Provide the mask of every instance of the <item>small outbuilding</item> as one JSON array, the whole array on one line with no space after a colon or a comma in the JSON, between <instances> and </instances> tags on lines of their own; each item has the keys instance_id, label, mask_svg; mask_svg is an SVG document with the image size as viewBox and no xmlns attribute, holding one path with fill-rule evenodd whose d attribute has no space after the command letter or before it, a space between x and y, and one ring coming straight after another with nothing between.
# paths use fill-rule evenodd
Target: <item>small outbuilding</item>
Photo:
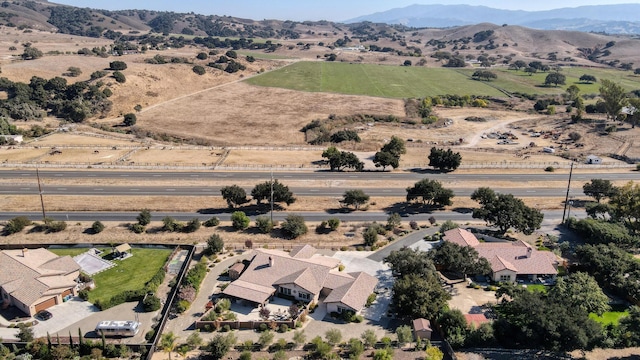
<instances>
[{"instance_id":1,"label":"small outbuilding","mask_svg":"<svg viewBox=\"0 0 640 360\"><path fill-rule=\"evenodd\" d=\"M231 280L236 280L239 278L245 267L244 263L240 262L236 263L230 267L228 273Z\"/></svg>"},{"instance_id":2,"label":"small outbuilding","mask_svg":"<svg viewBox=\"0 0 640 360\"><path fill-rule=\"evenodd\" d=\"M116 256L121 257L125 257L130 254L129 252L131 251L131 247L128 243L124 243L115 247L114 251Z\"/></svg>"},{"instance_id":3,"label":"small outbuilding","mask_svg":"<svg viewBox=\"0 0 640 360\"><path fill-rule=\"evenodd\" d=\"M429 320L423 318L413 319L413 327L415 339L416 338L431 340L432 330Z\"/></svg>"},{"instance_id":4,"label":"small outbuilding","mask_svg":"<svg viewBox=\"0 0 640 360\"><path fill-rule=\"evenodd\" d=\"M602 158L599 157L594 155L588 155L586 159L586 164L602 164Z\"/></svg>"}]
</instances>

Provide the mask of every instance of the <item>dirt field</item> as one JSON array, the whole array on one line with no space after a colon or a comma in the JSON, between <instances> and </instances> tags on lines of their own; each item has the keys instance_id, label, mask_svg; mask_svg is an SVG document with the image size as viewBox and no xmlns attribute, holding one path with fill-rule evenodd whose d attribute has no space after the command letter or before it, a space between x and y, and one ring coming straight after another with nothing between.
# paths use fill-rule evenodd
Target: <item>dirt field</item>
<instances>
[{"instance_id":1,"label":"dirt field","mask_svg":"<svg viewBox=\"0 0 640 360\"><path fill-rule=\"evenodd\" d=\"M218 150L193 150L175 149L169 146L165 148L157 149L158 148L148 149L142 149L133 153L127 157L127 161L134 163L146 163L169 164L192 164L212 166L218 162L224 153L224 151Z\"/></svg>"}]
</instances>

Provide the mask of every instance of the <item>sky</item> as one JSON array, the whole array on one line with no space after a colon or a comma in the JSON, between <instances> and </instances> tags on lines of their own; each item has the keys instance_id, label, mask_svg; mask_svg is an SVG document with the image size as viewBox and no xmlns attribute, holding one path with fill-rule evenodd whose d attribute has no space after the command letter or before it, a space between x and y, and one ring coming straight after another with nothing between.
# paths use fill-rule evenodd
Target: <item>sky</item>
<instances>
[{"instance_id":1,"label":"sky","mask_svg":"<svg viewBox=\"0 0 640 360\"><path fill-rule=\"evenodd\" d=\"M563 7L574 7L586 5L599 5L629 3L640 3L640 1L618 0L538 0L534 1L516 0L368 0L233 0L190 0L184 1L164 0L50 0L52 2L76 6L111 10L142 9L163 11L190 12L207 15L226 15L257 20L270 19L302 21L307 20L318 20L341 21L361 16L416 4L442 4L449 5L458 4L481 5L501 9L534 11L539 10L548 10Z\"/></svg>"}]
</instances>

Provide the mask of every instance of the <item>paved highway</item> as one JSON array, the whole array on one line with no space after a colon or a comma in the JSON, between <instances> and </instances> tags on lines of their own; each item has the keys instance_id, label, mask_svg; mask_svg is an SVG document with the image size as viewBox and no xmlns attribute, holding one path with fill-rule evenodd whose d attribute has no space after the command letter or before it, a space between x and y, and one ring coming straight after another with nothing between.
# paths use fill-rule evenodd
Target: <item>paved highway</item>
<instances>
[{"instance_id":1,"label":"paved highway","mask_svg":"<svg viewBox=\"0 0 640 360\"><path fill-rule=\"evenodd\" d=\"M446 182L451 181L565 181L569 178L567 174L544 173L532 174L499 173L495 174L472 174L417 172L333 172L326 171L306 172L298 172L284 171L282 172L274 172L274 176L282 181L291 180L411 180L417 181L426 177ZM112 170L103 171L93 170L78 171L74 170L40 170L40 176L44 179L50 178L57 179L99 179L174 180L196 179L215 180L229 180L229 181L253 179L268 180L271 176L268 171L263 172L249 171L245 172L195 171L191 172L179 171L134 171ZM620 173L574 173L573 180L578 181L588 181L595 178L613 180L640 180L640 172L628 170ZM0 170L0 179L36 179L35 170Z\"/></svg>"},{"instance_id":2,"label":"paved highway","mask_svg":"<svg viewBox=\"0 0 640 360\"><path fill-rule=\"evenodd\" d=\"M49 195L122 196L220 196L220 186L197 186L185 187L163 186L85 186L48 185L43 187L43 193ZM518 197L565 197L565 188L504 188L494 187L495 192L508 193ZM338 187L289 187L295 196L309 196L342 197L345 191L352 188L340 186ZM12 185L0 184L0 194L11 195L22 195L37 194L39 191L37 186ZM406 197L406 188L398 188L362 188L367 195L377 197ZM469 196L477 188L453 188L455 196ZM572 190L571 196L583 196L582 190ZM253 187L246 187L245 190L249 195Z\"/></svg>"},{"instance_id":3,"label":"paved highway","mask_svg":"<svg viewBox=\"0 0 640 360\"><path fill-rule=\"evenodd\" d=\"M47 212L47 216L57 220L72 221L85 221L90 222L98 220L103 221L134 222L139 212ZM336 216L343 221L352 221L356 222L371 221L386 222L389 214L384 212L374 211L359 211L357 212L338 213L320 212L294 212L304 217L306 221L319 222ZM472 221L471 213L464 213L445 211L435 211L430 213L408 214L402 218L406 221L427 221L432 215L439 223L448 220L461 222ZM217 212L209 214L201 213L171 212L152 212L152 221L161 221L165 216L170 216L180 221L187 221L196 217L203 220L216 216L224 221L230 221L230 212ZM5 221L18 216L26 216L34 221L42 220L42 212L0 212L0 221ZM543 211L545 218L544 224L559 224L562 217L562 210ZM274 220L282 221L290 212L274 212ZM586 217L585 211L580 210L576 211L572 209L570 214L579 217ZM269 215L269 212L262 214L248 214L253 221L257 215Z\"/></svg>"}]
</instances>

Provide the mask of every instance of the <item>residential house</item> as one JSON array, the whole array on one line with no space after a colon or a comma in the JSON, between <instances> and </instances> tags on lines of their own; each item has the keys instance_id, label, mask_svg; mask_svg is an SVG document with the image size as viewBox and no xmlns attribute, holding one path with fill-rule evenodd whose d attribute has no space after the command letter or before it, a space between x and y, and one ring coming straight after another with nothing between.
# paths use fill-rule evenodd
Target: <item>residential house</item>
<instances>
[{"instance_id":1,"label":"residential house","mask_svg":"<svg viewBox=\"0 0 640 360\"><path fill-rule=\"evenodd\" d=\"M0 297L4 308L13 305L31 317L39 311L61 303L69 296L77 296L75 280L79 277L80 266L69 256L61 257L43 248L37 249L9 250L0 251Z\"/></svg>"},{"instance_id":2,"label":"residential house","mask_svg":"<svg viewBox=\"0 0 640 360\"><path fill-rule=\"evenodd\" d=\"M457 244L461 246L471 246L478 252L479 256L486 258L490 263L492 272L491 277L493 281L500 282L514 282L518 279L529 280L533 280L538 277L545 277L547 276L555 278L557 274L557 267L559 263L556 255L549 251L539 251L533 248L522 240L512 241L481 242L470 232L464 229L457 228L445 232L443 239Z\"/></svg>"},{"instance_id":3,"label":"residential house","mask_svg":"<svg viewBox=\"0 0 640 360\"><path fill-rule=\"evenodd\" d=\"M231 283L224 289L223 294L235 299L244 301L253 305L263 305L275 295L288 299L310 303L323 301L327 306L327 311L340 313L347 310L355 312L359 312L364 306L368 297L374 290L378 280L371 275L361 272L347 273L339 271L340 260L315 253L316 249L308 245L294 247L290 253L278 250L258 249L254 250L254 256L244 270L234 269L235 273L243 272Z\"/></svg>"}]
</instances>

